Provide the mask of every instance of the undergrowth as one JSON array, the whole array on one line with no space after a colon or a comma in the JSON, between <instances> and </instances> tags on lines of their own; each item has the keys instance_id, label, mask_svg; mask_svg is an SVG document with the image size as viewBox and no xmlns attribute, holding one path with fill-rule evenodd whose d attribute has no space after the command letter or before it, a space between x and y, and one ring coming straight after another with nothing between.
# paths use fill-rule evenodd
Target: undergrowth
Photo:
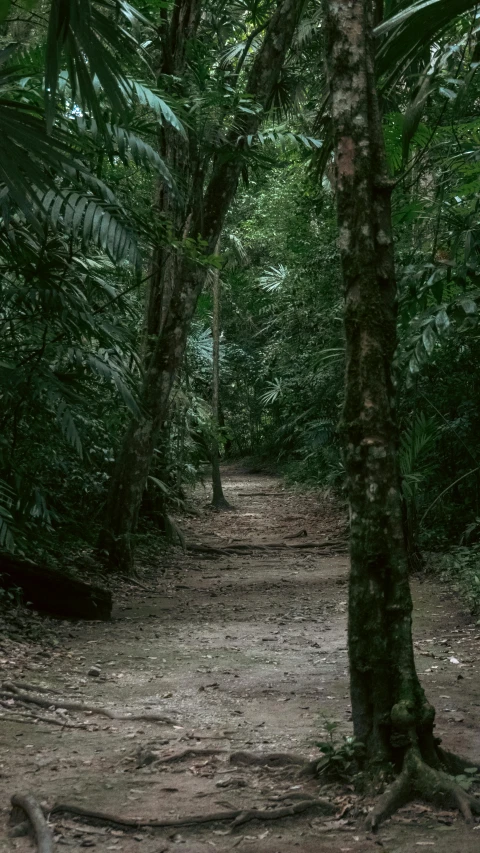
<instances>
[{"instance_id":1,"label":"undergrowth","mask_svg":"<svg viewBox=\"0 0 480 853\"><path fill-rule=\"evenodd\" d=\"M443 582L447 582L466 602L472 614L480 618L480 543L469 546L458 546L451 549L445 554L440 556L436 555L431 567Z\"/></svg>"}]
</instances>

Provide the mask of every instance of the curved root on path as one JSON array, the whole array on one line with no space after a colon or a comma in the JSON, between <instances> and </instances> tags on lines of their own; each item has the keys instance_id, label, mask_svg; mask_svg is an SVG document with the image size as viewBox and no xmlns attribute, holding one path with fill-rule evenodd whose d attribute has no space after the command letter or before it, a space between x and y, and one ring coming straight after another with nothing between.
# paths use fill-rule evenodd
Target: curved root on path
<instances>
[{"instance_id":1,"label":"curved root on path","mask_svg":"<svg viewBox=\"0 0 480 853\"><path fill-rule=\"evenodd\" d=\"M3 695L8 694L10 698L15 698L23 703L31 703L44 708L61 708L67 710L74 711L87 712L92 714L101 715L116 721L132 721L159 722L171 725L175 725L175 720L163 714L149 713L135 714L123 713L110 709L80 702L70 701L57 698L48 699L38 696L33 696L28 692L21 690L12 682L4 682L1 686L4 692ZM48 690L44 687L44 691Z\"/></svg>"},{"instance_id":2,"label":"curved root on path","mask_svg":"<svg viewBox=\"0 0 480 853\"><path fill-rule=\"evenodd\" d=\"M46 821L41 808L37 802L31 794L22 795L18 794L12 796L11 801L13 807L17 809L21 809L27 816L33 828L36 840L38 853L53 853L54 849L53 838L51 831Z\"/></svg>"},{"instance_id":3,"label":"curved root on path","mask_svg":"<svg viewBox=\"0 0 480 853\"><path fill-rule=\"evenodd\" d=\"M457 783L455 779L443 770L432 767L424 761L418 748L414 746L409 749L406 754L402 771L396 780L382 794L367 820L368 827L372 830L376 830L380 824L397 810L416 797L424 801L428 800L444 807L458 809L467 823L472 823L472 813L480 816L480 799L469 794ZM446 759L460 761L464 766L468 763L444 753Z\"/></svg>"},{"instance_id":4,"label":"curved root on path","mask_svg":"<svg viewBox=\"0 0 480 853\"><path fill-rule=\"evenodd\" d=\"M165 828L190 826L227 821L231 822L232 828L253 820L270 821L293 816L309 811L315 811L322 814L331 815L335 813L336 809L330 802L325 800L308 798L289 805L273 809L265 809L247 808L188 816L181 818L169 818L154 820L146 820L126 818L107 813L94 811L80 806L60 803L54 805L50 812L51 815L64 813L81 817L119 827L136 829L143 828Z\"/></svg>"},{"instance_id":5,"label":"curved root on path","mask_svg":"<svg viewBox=\"0 0 480 853\"><path fill-rule=\"evenodd\" d=\"M317 766L319 762L319 758L310 761L299 755L290 753L273 753L257 754L244 751L238 751L230 754L230 764L276 768L287 767L297 767L299 776L315 776L317 771Z\"/></svg>"}]
</instances>

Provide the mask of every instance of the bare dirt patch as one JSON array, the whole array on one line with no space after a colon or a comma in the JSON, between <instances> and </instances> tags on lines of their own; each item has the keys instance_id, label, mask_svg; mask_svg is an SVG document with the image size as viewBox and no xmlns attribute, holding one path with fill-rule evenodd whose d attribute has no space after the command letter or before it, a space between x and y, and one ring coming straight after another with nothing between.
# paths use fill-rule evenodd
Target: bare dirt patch
<instances>
[{"instance_id":1,"label":"bare dirt patch","mask_svg":"<svg viewBox=\"0 0 480 853\"><path fill-rule=\"evenodd\" d=\"M418 849L467 853L480 849L480 824L468 830L454 813L440 813L422 804L403 810L374 837L365 833L362 818L369 805L347 788L333 788L299 775L296 765L253 765L230 760L233 753L317 755L316 741L324 738L324 719L339 722L339 734L351 732L346 641L347 569L345 520L332 501L290 491L272 476L245 473L239 466L225 472L225 493L235 510L218 514L206 508L207 493L197 493L198 516L178 520L194 550L173 549L142 570L142 588L121 586L112 623L45 623L57 642L48 647L0 638L1 681L48 688L49 708L21 702L4 687L0 709L0 800L2 829L0 851L31 851L29 838L7 836L10 795L30 791L45 805L61 802L130 819L173 821L220 812L297 810L298 804L327 796L335 813L326 816L320 807L306 805L301 814L257 820L134 829L60 813L51 816L58 849L159 853L177 850L190 853L235 850L268 853L366 851L412 852ZM478 683L480 632L446 588L428 579L414 582L416 660L429 696L437 707L438 727L446 746L480 762L480 689ZM62 700L144 716L167 715L174 723L108 718L94 713L64 710Z\"/></svg>"}]
</instances>

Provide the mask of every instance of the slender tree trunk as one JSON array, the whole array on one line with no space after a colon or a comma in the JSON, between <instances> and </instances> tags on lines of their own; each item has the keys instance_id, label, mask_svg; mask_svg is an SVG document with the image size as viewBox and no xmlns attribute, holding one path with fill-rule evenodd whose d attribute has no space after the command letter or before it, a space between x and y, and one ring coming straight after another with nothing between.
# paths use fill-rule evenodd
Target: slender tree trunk
<instances>
[{"instance_id":1,"label":"slender tree trunk","mask_svg":"<svg viewBox=\"0 0 480 853\"><path fill-rule=\"evenodd\" d=\"M169 292L160 287L156 299L157 310L148 311L147 327L153 330L157 320L157 335L151 345L143 388L143 405L146 415L142 420L130 424L119 452L110 484L103 530L98 543L107 552L112 570L127 572L133 567L133 551L132 536L136 529L139 511L158 432L167 415L170 392L182 361L189 329L206 276L206 265L197 264L185 254L178 252L175 257L174 276ZM222 152L213 162L210 179L204 193L199 198L200 169L195 165L191 193L192 203L185 221L183 236L202 241L201 253L206 256L213 254L227 214L235 194L243 163L240 150L249 135L257 133L262 120L261 111L246 112L240 108L232 121L232 127ZM247 83L247 91L254 102L267 110L300 16L304 0L280 0L269 22L262 45L252 65ZM174 55L174 22L172 18L168 50ZM188 5L189 0L178 0L175 8ZM192 16L191 10L186 17L188 21Z\"/></svg>"},{"instance_id":2,"label":"slender tree trunk","mask_svg":"<svg viewBox=\"0 0 480 853\"><path fill-rule=\"evenodd\" d=\"M342 427L350 513L350 573L348 638L352 711L355 737L365 746L365 765L371 770L387 767L388 762L405 769L371 816L373 826L416 792L436 799L442 791L466 813L471 805L461 801L463 796L441 768L447 761L433 735L435 709L427 702L415 669L412 639L412 606L409 585L399 473L397 466L397 432L392 364L396 345L396 289L390 203L392 186L387 173L382 127L375 83L372 28L375 6L372 0L323 0L325 16L326 64L329 79L335 152L337 211L345 302L346 380Z\"/></svg>"},{"instance_id":3,"label":"slender tree trunk","mask_svg":"<svg viewBox=\"0 0 480 853\"><path fill-rule=\"evenodd\" d=\"M221 326L220 322L221 308L221 286L220 271L217 267L213 272L212 293L213 308L212 325L212 341L213 345L212 360L212 415L214 430L214 436L212 444L212 506L218 509L230 509L230 505L224 496L221 478L219 444L218 438L219 426L220 398L220 340ZM216 248L216 253L220 254L220 239Z\"/></svg>"}]
</instances>

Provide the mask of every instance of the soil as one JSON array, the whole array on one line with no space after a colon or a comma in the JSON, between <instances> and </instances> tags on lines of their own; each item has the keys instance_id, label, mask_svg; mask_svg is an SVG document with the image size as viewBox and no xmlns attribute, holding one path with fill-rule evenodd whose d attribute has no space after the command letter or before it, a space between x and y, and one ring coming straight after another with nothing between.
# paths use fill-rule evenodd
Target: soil
<instances>
[{"instance_id":1,"label":"soil","mask_svg":"<svg viewBox=\"0 0 480 853\"><path fill-rule=\"evenodd\" d=\"M51 708L40 708L4 693L0 707L0 851L32 851L29 837L9 837L10 796L30 792L44 805L62 802L137 820L169 819L233 809L270 810L320 796L330 800L335 814L325 816L314 809L275 821L253 820L233 827L231 821L151 830L126 829L65 814L50 816L58 849L152 853L250 851L254 853L374 853L407 853L429 847L437 853L471 853L480 849L480 822L467 828L454 812L438 811L420 803L402 810L373 836L365 832L364 817L373 801L355 793L352 786L301 777L296 766L246 765L230 760L238 750L261 756L279 752L313 758L334 724L334 740L351 733L346 641L347 574L346 519L331 498L286 489L274 476L247 472L239 466L224 470L224 491L234 511L217 513L208 508L208 491L196 491L196 514L175 519L186 535L187 553L180 548L149 553L139 567L140 584L118 585L113 620L109 623L42 622L45 642L0 637L1 680L50 689ZM448 587L427 576L413 581L417 666L429 697L437 709L437 728L445 747L480 763L480 688L478 677L480 630ZM137 720L113 720L97 714L62 710L62 702L77 701L126 713L169 715L174 724ZM206 548L187 551L191 543Z\"/></svg>"}]
</instances>

